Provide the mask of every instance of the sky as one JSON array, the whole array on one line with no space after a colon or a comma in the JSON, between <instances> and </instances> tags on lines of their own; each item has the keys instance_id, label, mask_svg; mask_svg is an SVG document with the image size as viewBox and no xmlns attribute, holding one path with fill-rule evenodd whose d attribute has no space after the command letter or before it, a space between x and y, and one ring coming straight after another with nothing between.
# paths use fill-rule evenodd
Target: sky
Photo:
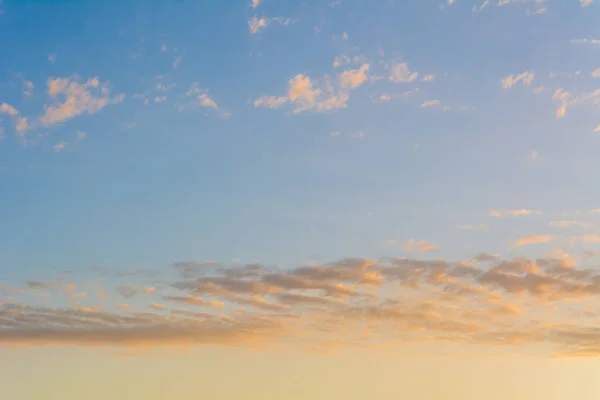
<instances>
[{"instance_id":1,"label":"sky","mask_svg":"<svg viewBox=\"0 0 600 400\"><path fill-rule=\"evenodd\" d=\"M146 399L398 399L598 399L600 352L600 192L596 176L600 166L600 0L573 0L252 0L168 2L0 1L0 328L0 397L11 399Z\"/></svg>"}]
</instances>

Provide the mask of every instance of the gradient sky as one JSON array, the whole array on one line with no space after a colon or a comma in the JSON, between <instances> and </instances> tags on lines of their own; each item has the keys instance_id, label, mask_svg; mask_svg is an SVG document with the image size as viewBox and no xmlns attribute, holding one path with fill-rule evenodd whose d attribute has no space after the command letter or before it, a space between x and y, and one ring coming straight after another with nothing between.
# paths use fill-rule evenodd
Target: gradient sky
<instances>
[{"instance_id":1,"label":"gradient sky","mask_svg":"<svg viewBox=\"0 0 600 400\"><path fill-rule=\"evenodd\" d=\"M596 173L600 168L600 0L394 0L119 2L0 0L0 241L0 397L10 399L314 399L425 399L597 399L600 346L600 187Z\"/></svg>"}]
</instances>

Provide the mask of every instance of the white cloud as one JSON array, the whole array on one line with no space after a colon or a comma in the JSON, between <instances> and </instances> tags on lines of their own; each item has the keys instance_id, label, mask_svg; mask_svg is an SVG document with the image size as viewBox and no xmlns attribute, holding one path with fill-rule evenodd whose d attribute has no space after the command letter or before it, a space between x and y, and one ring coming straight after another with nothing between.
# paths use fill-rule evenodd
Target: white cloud
<instances>
[{"instance_id":1,"label":"white cloud","mask_svg":"<svg viewBox=\"0 0 600 400\"><path fill-rule=\"evenodd\" d=\"M406 243L403 244L403 247L406 251L411 252L425 253L433 250L438 249L438 246L430 242L425 241L421 240L417 241L413 239L409 239Z\"/></svg>"},{"instance_id":2,"label":"white cloud","mask_svg":"<svg viewBox=\"0 0 600 400\"><path fill-rule=\"evenodd\" d=\"M553 240L551 236L545 235L531 235L533 236L528 236L519 238L515 241L515 245L517 246L521 246L535 244L539 244L551 242Z\"/></svg>"},{"instance_id":3,"label":"white cloud","mask_svg":"<svg viewBox=\"0 0 600 400\"><path fill-rule=\"evenodd\" d=\"M225 118L230 116L230 112L222 111L220 107L215 100L210 97L208 89L203 89L199 86L198 82L194 82L191 86L186 93L186 97L189 97L193 99L187 106L196 106L203 107L212 108L220 113L221 117ZM186 106L179 106L179 111L183 110Z\"/></svg>"},{"instance_id":4,"label":"white cloud","mask_svg":"<svg viewBox=\"0 0 600 400\"><path fill-rule=\"evenodd\" d=\"M16 127L17 132L21 133L26 131L30 129L30 126L27 117L18 117L15 129Z\"/></svg>"},{"instance_id":5,"label":"white cloud","mask_svg":"<svg viewBox=\"0 0 600 400\"><path fill-rule=\"evenodd\" d=\"M45 113L40 119L41 124L47 126L65 121L82 114L93 114L99 111L107 105L121 102L124 98L123 94L111 97L107 82L103 84L96 78L91 78L84 82L77 76L72 77L51 79L48 80L48 95L54 99L53 104L45 106Z\"/></svg>"},{"instance_id":6,"label":"white cloud","mask_svg":"<svg viewBox=\"0 0 600 400\"><path fill-rule=\"evenodd\" d=\"M580 3L581 7L586 7L592 4L594 0L580 0Z\"/></svg>"},{"instance_id":7,"label":"white cloud","mask_svg":"<svg viewBox=\"0 0 600 400\"><path fill-rule=\"evenodd\" d=\"M478 6L473 6L472 8L472 12L477 13L477 12L481 12L484 9L489 5L489 0L485 0L481 6L477 7Z\"/></svg>"},{"instance_id":8,"label":"white cloud","mask_svg":"<svg viewBox=\"0 0 600 400\"><path fill-rule=\"evenodd\" d=\"M517 75L510 75L504 79L500 82L503 88L510 88L516 84L520 82L526 85L530 85L535 77L535 73L527 71Z\"/></svg>"},{"instance_id":9,"label":"white cloud","mask_svg":"<svg viewBox=\"0 0 600 400\"><path fill-rule=\"evenodd\" d=\"M418 72L411 73L408 67L407 63L401 63L393 66L391 72L389 79L393 82L398 83L408 83L414 81L418 76Z\"/></svg>"},{"instance_id":10,"label":"white cloud","mask_svg":"<svg viewBox=\"0 0 600 400\"><path fill-rule=\"evenodd\" d=\"M57 56L57 55L55 52L54 54L50 54L48 55L48 59L50 63L55 63Z\"/></svg>"},{"instance_id":11,"label":"white cloud","mask_svg":"<svg viewBox=\"0 0 600 400\"><path fill-rule=\"evenodd\" d=\"M600 123L594 130L594 132L600 133Z\"/></svg>"},{"instance_id":12,"label":"white cloud","mask_svg":"<svg viewBox=\"0 0 600 400\"><path fill-rule=\"evenodd\" d=\"M349 88L352 89L356 88L368 80L367 73L369 69L369 64L363 64L359 69L349 70L344 71L339 75L340 83L341 88L345 89Z\"/></svg>"},{"instance_id":13,"label":"white cloud","mask_svg":"<svg viewBox=\"0 0 600 400\"><path fill-rule=\"evenodd\" d=\"M577 221L565 220L559 220L555 221L550 221L548 225L552 227L563 228L576 227L585 228L589 228L593 225L592 224L588 222Z\"/></svg>"},{"instance_id":14,"label":"white cloud","mask_svg":"<svg viewBox=\"0 0 600 400\"><path fill-rule=\"evenodd\" d=\"M178 56L176 56L173 61L172 63L172 67L173 69L177 69L181 61L182 57Z\"/></svg>"},{"instance_id":15,"label":"white cloud","mask_svg":"<svg viewBox=\"0 0 600 400\"><path fill-rule=\"evenodd\" d=\"M600 78L600 68L597 68L599 69L595 69L592 73L591 76L595 78Z\"/></svg>"},{"instance_id":16,"label":"white cloud","mask_svg":"<svg viewBox=\"0 0 600 400\"><path fill-rule=\"evenodd\" d=\"M288 18L277 17L271 18L267 18L263 17L259 18L255 14L248 22L249 30L251 34L255 34L262 30L272 23L274 22L283 25L287 25L292 21Z\"/></svg>"},{"instance_id":17,"label":"white cloud","mask_svg":"<svg viewBox=\"0 0 600 400\"><path fill-rule=\"evenodd\" d=\"M428 74L430 75L425 75L421 80L425 82L430 82L434 80L435 79L435 75L433 74Z\"/></svg>"},{"instance_id":18,"label":"white cloud","mask_svg":"<svg viewBox=\"0 0 600 400\"><path fill-rule=\"evenodd\" d=\"M11 105L7 103L1 103L0 106L0 114L6 114L12 117L18 116L19 112L16 108Z\"/></svg>"},{"instance_id":19,"label":"white cloud","mask_svg":"<svg viewBox=\"0 0 600 400\"><path fill-rule=\"evenodd\" d=\"M257 8L260 4L262 0L252 0L252 8Z\"/></svg>"},{"instance_id":20,"label":"white cloud","mask_svg":"<svg viewBox=\"0 0 600 400\"><path fill-rule=\"evenodd\" d=\"M57 143L53 146L54 150L54 151L59 152L65 150L68 144L69 143L63 140Z\"/></svg>"},{"instance_id":21,"label":"white cloud","mask_svg":"<svg viewBox=\"0 0 600 400\"><path fill-rule=\"evenodd\" d=\"M248 22L250 33L255 34L259 32L261 30L267 27L270 22L269 19L262 17L260 19L255 16L254 16Z\"/></svg>"},{"instance_id":22,"label":"white cloud","mask_svg":"<svg viewBox=\"0 0 600 400\"><path fill-rule=\"evenodd\" d=\"M284 96L277 97L275 96L264 96L264 95L256 99L255 99L253 103L255 107L273 108L277 108L283 105L289 101L288 97Z\"/></svg>"},{"instance_id":23,"label":"white cloud","mask_svg":"<svg viewBox=\"0 0 600 400\"><path fill-rule=\"evenodd\" d=\"M340 55L335 57L333 64L334 68L338 68L339 67L347 64L351 62L351 59L347 56L342 54Z\"/></svg>"},{"instance_id":24,"label":"white cloud","mask_svg":"<svg viewBox=\"0 0 600 400\"><path fill-rule=\"evenodd\" d=\"M572 106L576 106L590 101L596 103L600 102L600 88L592 92L587 92L576 96L568 92L564 92L562 89L558 89L554 94L552 99L556 100L562 101L556 111L556 116L559 118L565 116L568 108Z\"/></svg>"},{"instance_id":25,"label":"white cloud","mask_svg":"<svg viewBox=\"0 0 600 400\"><path fill-rule=\"evenodd\" d=\"M437 106L441 105L439 100L427 100L429 101L425 101L419 106L422 108Z\"/></svg>"},{"instance_id":26,"label":"white cloud","mask_svg":"<svg viewBox=\"0 0 600 400\"><path fill-rule=\"evenodd\" d=\"M367 81L367 72L369 68L369 64L364 64L358 69L344 71L337 76L337 80L332 82L327 75L320 84L315 83L312 79L304 74L299 74L288 81L288 91L286 95L279 96L263 95L253 101L254 107L274 108L278 108L286 104L292 104L294 107L293 113L297 113L309 110L313 110L319 112L324 112L346 107L349 99L349 91L358 87Z\"/></svg>"},{"instance_id":27,"label":"white cloud","mask_svg":"<svg viewBox=\"0 0 600 400\"><path fill-rule=\"evenodd\" d=\"M29 96L33 95L34 86L33 82L26 80L23 83L23 93L25 96Z\"/></svg>"},{"instance_id":28,"label":"white cloud","mask_svg":"<svg viewBox=\"0 0 600 400\"><path fill-rule=\"evenodd\" d=\"M547 12L547 8L543 7L539 7L541 8L536 8L532 10L528 10L527 13L529 15L539 15L544 14Z\"/></svg>"},{"instance_id":29,"label":"white cloud","mask_svg":"<svg viewBox=\"0 0 600 400\"><path fill-rule=\"evenodd\" d=\"M401 93L385 93L381 95L380 95L379 99L382 101L389 101L393 99L396 99L401 98L405 100L410 96L420 91L417 87L416 89L412 90L405 91Z\"/></svg>"},{"instance_id":30,"label":"white cloud","mask_svg":"<svg viewBox=\"0 0 600 400\"><path fill-rule=\"evenodd\" d=\"M539 210L519 209L510 209L506 210L490 210L488 214L488 215L493 217L510 216L516 216L537 215L541 215L541 212Z\"/></svg>"},{"instance_id":31,"label":"white cloud","mask_svg":"<svg viewBox=\"0 0 600 400\"><path fill-rule=\"evenodd\" d=\"M593 39L583 38L581 39L575 39L571 40L571 43L574 44L585 44L600 45L600 39Z\"/></svg>"}]
</instances>

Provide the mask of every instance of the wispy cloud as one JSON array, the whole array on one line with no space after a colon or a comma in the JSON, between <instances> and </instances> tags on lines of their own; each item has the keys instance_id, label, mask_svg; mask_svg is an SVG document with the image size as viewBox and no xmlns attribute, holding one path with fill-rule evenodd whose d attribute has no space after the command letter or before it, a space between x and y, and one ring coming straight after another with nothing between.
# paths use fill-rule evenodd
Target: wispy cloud
<instances>
[{"instance_id":1,"label":"wispy cloud","mask_svg":"<svg viewBox=\"0 0 600 400\"><path fill-rule=\"evenodd\" d=\"M571 42L573 44L583 44L600 45L600 39L593 39L585 38L581 38L579 39L572 39Z\"/></svg>"},{"instance_id":2,"label":"wispy cloud","mask_svg":"<svg viewBox=\"0 0 600 400\"><path fill-rule=\"evenodd\" d=\"M1 103L0 106L0 114L5 114L10 116L13 117L18 116L19 112L16 108L11 105L7 103Z\"/></svg>"},{"instance_id":3,"label":"wispy cloud","mask_svg":"<svg viewBox=\"0 0 600 400\"><path fill-rule=\"evenodd\" d=\"M34 90L34 86L33 82L26 80L23 83L23 95L29 97L33 95Z\"/></svg>"},{"instance_id":4,"label":"wispy cloud","mask_svg":"<svg viewBox=\"0 0 600 400\"><path fill-rule=\"evenodd\" d=\"M552 241L552 237L547 235L534 235L530 236L527 236L519 238L515 241L516 246L521 246L534 244L538 244L547 243L551 241Z\"/></svg>"},{"instance_id":5,"label":"wispy cloud","mask_svg":"<svg viewBox=\"0 0 600 400\"><path fill-rule=\"evenodd\" d=\"M45 112L39 119L40 124L47 126L62 122L83 114L94 114L110 104L115 104L120 102L124 99L124 95L111 96L107 83L102 83L96 78L91 78L84 82L77 76L63 78L57 78L49 79L47 83L48 87L48 95L52 101L50 104L45 106Z\"/></svg>"},{"instance_id":6,"label":"wispy cloud","mask_svg":"<svg viewBox=\"0 0 600 400\"><path fill-rule=\"evenodd\" d=\"M488 215L493 217L512 216L516 216L537 215L541 215L541 211L537 210L521 209L509 209L505 210L489 210Z\"/></svg>"},{"instance_id":7,"label":"wispy cloud","mask_svg":"<svg viewBox=\"0 0 600 400\"><path fill-rule=\"evenodd\" d=\"M530 85L533 81L535 77L535 73L528 71L515 75L510 75L504 79L500 81L501 86L506 89L510 88L516 84L520 82L525 85Z\"/></svg>"},{"instance_id":8,"label":"wispy cloud","mask_svg":"<svg viewBox=\"0 0 600 400\"><path fill-rule=\"evenodd\" d=\"M318 88L311 78L303 74L299 74L288 81L288 91L286 95L279 96L263 95L253 101L254 107L277 108L290 103L294 108L293 113L297 113L309 110L320 112L324 112L347 107L350 90L355 89L367 82L369 65L365 63L359 69L354 69L346 70L337 75L336 80L332 81L329 77L325 77Z\"/></svg>"},{"instance_id":9,"label":"wispy cloud","mask_svg":"<svg viewBox=\"0 0 600 400\"><path fill-rule=\"evenodd\" d=\"M341 73L339 77L340 81L340 87L343 89L353 89L361 85L366 82L368 78L367 73L369 69L369 64L363 64L359 69L347 70Z\"/></svg>"},{"instance_id":10,"label":"wispy cloud","mask_svg":"<svg viewBox=\"0 0 600 400\"><path fill-rule=\"evenodd\" d=\"M248 22L249 30L251 34L256 34L262 30L266 28L273 23L277 23L281 25L288 25L292 20L289 18L276 17L270 18L263 17L259 18L255 15Z\"/></svg>"},{"instance_id":11,"label":"wispy cloud","mask_svg":"<svg viewBox=\"0 0 600 400\"><path fill-rule=\"evenodd\" d=\"M254 264L235 266L223 264L188 263L190 268L198 268L193 277L173 281L168 285L178 294L163 296L157 292L147 293L146 311L140 312L128 304L114 306L114 310L87 305L90 296L77 296L84 304L63 308L47 307L43 305L8 303L0 304L0 319L11 322L0 325L0 344L28 346L115 346L130 348L231 345L256 347L261 345L282 346L367 345L375 341L392 345L399 342L414 343L448 341L493 346L501 345L544 344L550 346L549 357L600 356L600 332L589 326L598 315L586 308L600 296L598 271L577 266L577 259L558 249L543 257L502 259L495 255L481 254L469 262L404 258L383 259L349 258L328 263L290 268L275 268ZM53 291L74 294L83 294L75 284L62 285L57 282L32 282L21 288L31 294ZM569 318L572 312L580 313L577 319ZM124 294L136 293L129 288Z\"/></svg>"},{"instance_id":12,"label":"wispy cloud","mask_svg":"<svg viewBox=\"0 0 600 400\"><path fill-rule=\"evenodd\" d=\"M205 108L211 108L219 112L220 116L224 118L228 118L231 114L227 111L223 111L216 101L211 97L208 89L201 88L198 82L194 82L186 92L185 96L191 100L183 104L178 107L179 111L182 111L188 108L202 107Z\"/></svg>"},{"instance_id":13,"label":"wispy cloud","mask_svg":"<svg viewBox=\"0 0 600 400\"><path fill-rule=\"evenodd\" d=\"M410 239L402 246L406 251L411 252L424 253L432 251L438 248L438 246L430 242L422 240L418 240Z\"/></svg>"},{"instance_id":14,"label":"wispy cloud","mask_svg":"<svg viewBox=\"0 0 600 400\"><path fill-rule=\"evenodd\" d=\"M64 150L67 148L68 142L64 140L62 140L54 145L53 147L56 152L59 152Z\"/></svg>"},{"instance_id":15,"label":"wispy cloud","mask_svg":"<svg viewBox=\"0 0 600 400\"><path fill-rule=\"evenodd\" d=\"M418 72L412 72L410 71L407 63L400 63L394 65L391 69L389 80L396 83L409 83L415 81L418 77Z\"/></svg>"},{"instance_id":16,"label":"wispy cloud","mask_svg":"<svg viewBox=\"0 0 600 400\"><path fill-rule=\"evenodd\" d=\"M589 228L593 225L592 224L588 222L577 221L565 220L559 220L555 221L550 221L548 225L552 227L563 228L576 227L585 228Z\"/></svg>"}]
</instances>

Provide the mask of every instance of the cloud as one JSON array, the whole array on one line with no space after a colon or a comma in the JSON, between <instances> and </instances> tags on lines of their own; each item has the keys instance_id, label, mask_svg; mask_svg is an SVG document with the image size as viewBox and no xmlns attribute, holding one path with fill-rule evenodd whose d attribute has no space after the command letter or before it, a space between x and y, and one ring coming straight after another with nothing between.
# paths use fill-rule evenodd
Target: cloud
<instances>
[{"instance_id":1,"label":"cloud","mask_svg":"<svg viewBox=\"0 0 600 400\"><path fill-rule=\"evenodd\" d=\"M1 103L0 106L0 114L5 114L10 116L13 117L18 116L19 112L16 108L11 105L7 103Z\"/></svg>"},{"instance_id":2,"label":"cloud","mask_svg":"<svg viewBox=\"0 0 600 400\"><path fill-rule=\"evenodd\" d=\"M594 132L600 132L600 123L594 130Z\"/></svg>"},{"instance_id":3,"label":"cloud","mask_svg":"<svg viewBox=\"0 0 600 400\"><path fill-rule=\"evenodd\" d=\"M124 99L124 95L111 96L107 83L102 83L96 78L91 78L84 82L77 76L71 76L73 77L49 79L47 83L48 87L48 95L53 100L51 104L45 106L45 112L39 119L39 123L45 126L49 126L55 124L60 123L83 114L93 114L98 112L109 104L114 104L119 103Z\"/></svg>"},{"instance_id":4,"label":"cloud","mask_svg":"<svg viewBox=\"0 0 600 400\"><path fill-rule=\"evenodd\" d=\"M203 89L199 86L198 82L194 82L187 91L185 95L187 97L193 99L185 104L178 107L179 111L182 111L187 108L197 108L195 107L211 108L219 112L220 116L225 118L230 116L230 113L223 111L214 99L210 95L208 89Z\"/></svg>"},{"instance_id":5,"label":"cloud","mask_svg":"<svg viewBox=\"0 0 600 400\"><path fill-rule=\"evenodd\" d=\"M575 39L571 40L571 43L574 44L583 44L600 45L600 39L592 39L586 38L583 38L579 39Z\"/></svg>"},{"instance_id":6,"label":"cloud","mask_svg":"<svg viewBox=\"0 0 600 400\"><path fill-rule=\"evenodd\" d=\"M558 89L554 92L553 99L561 102L556 111L556 116L560 118L565 116L568 108L571 107L580 105L588 102L592 102L597 103L600 98L600 89L597 89L592 92L585 92L578 95Z\"/></svg>"},{"instance_id":7,"label":"cloud","mask_svg":"<svg viewBox=\"0 0 600 400\"><path fill-rule=\"evenodd\" d=\"M474 5L472 8L472 12L477 13L477 12L481 12L484 9L489 5L489 0L486 0L478 7Z\"/></svg>"},{"instance_id":8,"label":"cloud","mask_svg":"<svg viewBox=\"0 0 600 400\"><path fill-rule=\"evenodd\" d=\"M34 86L33 82L26 80L23 83L23 95L28 97L33 95L34 87Z\"/></svg>"},{"instance_id":9,"label":"cloud","mask_svg":"<svg viewBox=\"0 0 600 400\"><path fill-rule=\"evenodd\" d=\"M435 79L435 75L433 74L428 74L430 75L426 75L420 80L426 82L431 82Z\"/></svg>"},{"instance_id":10,"label":"cloud","mask_svg":"<svg viewBox=\"0 0 600 400\"><path fill-rule=\"evenodd\" d=\"M55 63L57 56L57 54L55 53L53 54L49 54L48 57L49 62L53 64Z\"/></svg>"},{"instance_id":11,"label":"cloud","mask_svg":"<svg viewBox=\"0 0 600 400\"><path fill-rule=\"evenodd\" d=\"M592 4L594 0L580 0L580 3L581 7L586 7Z\"/></svg>"},{"instance_id":12,"label":"cloud","mask_svg":"<svg viewBox=\"0 0 600 400\"><path fill-rule=\"evenodd\" d=\"M333 63L334 68L338 68L342 66L350 63L351 61L350 57L347 56L342 54L343 55L336 56Z\"/></svg>"},{"instance_id":13,"label":"cloud","mask_svg":"<svg viewBox=\"0 0 600 400\"><path fill-rule=\"evenodd\" d=\"M576 227L585 228L589 228L591 227L591 223L578 221L562 220L556 220L558 221L553 221L549 222L549 226L554 227L563 228Z\"/></svg>"},{"instance_id":14,"label":"cloud","mask_svg":"<svg viewBox=\"0 0 600 400\"><path fill-rule=\"evenodd\" d=\"M440 101L438 100L427 100L429 101L425 101L419 106L422 108L437 106L440 106Z\"/></svg>"},{"instance_id":15,"label":"cloud","mask_svg":"<svg viewBox=\"0 0 600 400\"><path fill-rule=\"evenodd\" d=\"M417 241L413 240L415 239L410 239L402 246L406 251L411 252L425 253L434 250L438 248L438 246L432 243L423 240Z\"/></svg>"},{"instance_id":16,"label":"cloud","mask_svg":"<svg viewBox=\"0 0 600 400\"><path fill-rule=\"evenodd\" d=\"M368 80L367 73L369 69L369 64L363 64L359 69L347 70L343 72L339 75L340 83L340 87L343 89L352 89L356 88Z\"/></svg>"},{"instance_id":17,"label":"cloud","mask_svg":"<svg viewBox=\"0 0 600 400\"><path fill-rule=\"evenodd\" d=\"M501 86L506 89L511 87L520 82L521 82L525 85L529 85L533 82L535 75L533 72L527 71L517 75L510 75L504 79L500 82Z\"/></svg>"},{"instance_id":18,"label":"cloud","mask_svg":"<svg viewBox=\"0 0 600 400\"><path fill-rule=\"evenodd\" d=\"M586 243L600 243L600 237L599 235L595 235L591 234L589 235L583 235L575 236L574 239Z\"/></svg>"},{"instance_id":19,"label":"cloud","mask_svg":"<svg viewBox=\"0 0 600 400\"><path fill-rule=\"evenodd\" d=\"M131 298L135 296L138 292L138 290L136 286L132 285L122 285L117 288L117 293L121 295L122 297L127 298Z\"/></svg>"},{"instance_id":20,"label":"cloud","mask_svg":"<svg viewBox=\"0 0 600 400\"><path fill-rule=\"evenodd\" d=\"M252 0L252 4L251 2L252 8L257 8L260 4L262 0Z\"/></svg>"},{"instance_id":21,"label":"cloud","mask_svg":"<svg viewBox=\"0 0 600 400\"><path fill-rule=\"evenodd\" d=\"M600 78L600 68L598 68L594 70L591 75L594 78Z\"/></svg>"},{"instance_id":22,"label":"cloud","mask_svg":"<svg viewBox=\"0 0 600 400\"><path fill-rule=\"evenodd\" d=\"M505 210L489 210L488 215L493 217L512 216L518 216L537 215L541 215L541 212L539 210L519 209L509 209Z\"/></svg>"},{"instance_id":23,"label":"cloud","mask_svg":"<svg viewBox=\"0 0 600 400\"><path fill-rule=\"evenodd\" d=\"M254 107L273 108L277 108L290 103L294 108L293 113L298 113L309 110L320 112L324 112L347 107L350 90L357 88L367 81L367 72L369 68L369 64L364 63L359 69L346 70L337 75L337 79L333 82L327 75L320 84L316 83L309 77L303 74L299 74L288 81L288 91L286 95L281 96L263 95L253 101Z\"/></svg>"},{"instance_id":24,"label":"cloud","mask_svg":"<svg viewBox=\"0 0 600 400\"><path fill-rule=\"evenodd\" d=\"M531 236L527 236L519 238L515 241L515 245L517 246L521 246L535 244L547 243L553 240L551 236L543 235L533 235Z\"/></svg>"},{"instance_id":25,"label":"cloud","mask_svg":"<svg viewBox=\"0 0 600 400\"><path fill-rule=\"evenodd\" d=\"M55 144L53 147L56 152L59 152L65 150L68 144L68 142L63 140Z\"/></svg>"},{"instance_id":26,"label":"cloud","mask_svg":"<svg viewBox=\"0 0 600 400\"><path fill-rule=\"evenodd\" d=\"M281 25L287 25L292 21L288 18L277 17L271 18L267 18L263 17L259 18L255 14L248 22L249 30L251 34L256 34L267 27L273 23L277 23Z\"/></svg>"},{"instance_id":27,"label":"cloud","mask_svg":"<svg viewBox=\"0 0 600 400\"><path fill-rule=\"evenodd\" d=\"M25 132L31 128L27 117L18 117L16 123L15 128L17 132L21 133Z\"/></svg>"},{"instance_id":28,"label":"cloud","mask_svg":"<svg viewBox=\"0 0 600 400\"><path fill-rule=\"evenodd\" d=\"M135 301L147 300L146 307L112 305L115 309L102 309L86 304L62 308L23 303L0 303L0 346L72 346L151 347L187 346L265 346L319 347L333 345L368 345L376 342L392 346L398 343L446 342L495 346L543 344L550 348L550 355L557 357L600 357L600 329L594 328L596 314L589 311L600 295L600 275L595 268L586 269L577 265L577 260L559 249L545 256L532 259L519 257L504 259L496 255L480 254L467 261L432 260L409 258L349 258L307 266L266 267L258 264L238 265L189 261L174 264L182 273L178 280L170 282L170 296L153 291ZM31 281L21 289L32 293L54 289L78 294L76 283ZM124 292L137 294L137 287L149 287L146 275L126 275L138 279ZM81 296L84 303L92 300Z\"/></svg>"},{"instance_id":29,"label":"cloud","mask_svg":"<svg viewBox=\"0 0 600 400\"><path fill-rule=\"evenodd\" d=\"M415 94L419 92L419 88L416 88L412 90L408 90L401 93L385 93L381 95L380 95L379 99L382 101L389 101L395 99L402 99L406 100L410 96Z\"/></svg>"},{"instance_id":30,"label":"cloud","mask_svg":"<svg viewBox=\"0 0 600 400\"><path fill-rule=\"evenodd\" d=\"M412 82L418 78L418 72L411 73L408 67L408 63L401 63L393 66L390 73L389 80L396 83L408 83Z\"/></svg>"}]
</instances>

